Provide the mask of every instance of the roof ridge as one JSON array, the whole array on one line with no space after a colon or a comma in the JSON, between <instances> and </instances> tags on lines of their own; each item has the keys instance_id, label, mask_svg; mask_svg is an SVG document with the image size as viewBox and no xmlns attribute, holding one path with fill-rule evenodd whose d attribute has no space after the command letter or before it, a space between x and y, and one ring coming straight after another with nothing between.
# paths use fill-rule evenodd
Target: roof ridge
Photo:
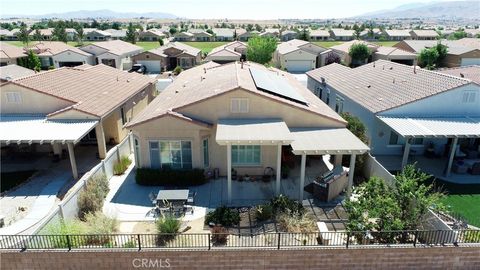
<instances>
[{"instance_id":1,"label":"roof ridge","mask_svg":"<svg viewBox=\"0 0 480 270\"><path fill-rule=\"evenodd\" d=\"M12 82L16 82L21 80L24 79L33 77L41 75L48 73L51 73L66 69L70 68L68 67L62 67L58 68L45 71L37 72L34 74L26 76L12 80Z\"/></svg>"}]
</instances>

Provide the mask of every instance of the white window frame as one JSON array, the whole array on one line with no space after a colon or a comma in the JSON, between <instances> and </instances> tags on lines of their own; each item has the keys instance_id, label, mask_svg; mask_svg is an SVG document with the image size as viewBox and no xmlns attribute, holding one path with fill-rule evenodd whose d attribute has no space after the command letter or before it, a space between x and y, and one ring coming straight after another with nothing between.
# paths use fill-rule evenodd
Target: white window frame
<instances>
[{"instance_id":1,"label":"white window frame","mask_svg":"<svg viewBox=\"0 0 480 270\"><path fill-rule=\"evenodd\" d=\"M210 155L209 151L210 147L209 142L209 138L207 137L202 139L202 146L203 164L204 168L206 168L210 167L210 158L209 160ZM205 143L206 141L206 145Z\"/></svg>"},{"instance_id":2,"label":"white window frame","mask_svg":"<svg viewBox=\"0 0 480 270\"><path fill-rule=\"evenodd\" d=\"M262 165L262 146L260 145L232 145L232 165L236 167L261 167ZM259 159L258 163L242 163L234 162L233 156L234 150L233 152L233 147L238 147L240 146L258 146L259 148ZM238 156L237 159L238 161ZM238 155L238 152L237 153Z\"/></svg>"},{"instance_id":3,"label":"white window frame","mask_svg":"<svg viewBox=\"0 0 480 270\"><path fill-rule=\"evenodd\" d=\"M247 98L232 98L230 104L230 109L231 113L248 113L249 111L249 99ZM242 103L243 101L243 105Z\"/></svg>"},{"instance_id":4,"label":"white window frame","mask_svg":"<svg viewBox=\"0 0 480 270\"><path fill-rule=\"evenodd\" d=\"M344 104L344 100L345 100L342 96L338 95L336 95L335 104L335 111L339 114L343 112Z\"/></svg>"},{"instance_id":5,"label":"white window frame","mask_svg":"<svg viewBox=\"0 0 480 270\"><path fill-rule=\"evenodd\" d=\"M6 92L6 102L10 104L21 104L22 102L22 97L20 92L16 92L10 91L12 92ZM12 99L13 96L13 101Z\"/></svg>"},{"instance_id":6,"label":"white window frame","mask_svg":"<svg viewBox=\"0 0 480 270\"><path fill-rule=\"evenodd\" d=\"M193 151L194 153L193 146L193 141L190 139L159 139L157 140L149 140L149 154L150 152L150 143L153 142L158 142L158 153L160 165L160 168L162 168L165 166L162 164L161 151L161 143L164 142L169 142L167 143L175 142L179 142L181 146L182 142L190 142L191 160L192 169L194 168L193 159ZM183 169L184 165L183 158L183 150L180 146L180 152L181 158L180 156L181 161L180 161L182 169ZM171 168L174 169L176 168Z\"/></svg>"}]
</instances>

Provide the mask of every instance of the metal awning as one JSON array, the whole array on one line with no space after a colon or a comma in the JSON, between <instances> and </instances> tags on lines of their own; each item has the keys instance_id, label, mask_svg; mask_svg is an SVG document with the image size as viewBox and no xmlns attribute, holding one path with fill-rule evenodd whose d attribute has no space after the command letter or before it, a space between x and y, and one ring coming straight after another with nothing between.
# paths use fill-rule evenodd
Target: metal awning
<instances>
[{"instance_id":1,"label":"metal awning","mask_svg":"<svg viewBox=\"0 0 480 270\"><path fill-rule=\"evenodd\" d=\"M19 115L0 115L0 142L5 144L36 143L76 143L79 141L97 125L98 121L94 120L50 120L43 116Z\"/></svg>"},{"instance_id":2,"label":"metal awning","mask_svg":"<svg viewBox=\"0 0 480 270\"><path fill-rule=\"evenodd\" d=\"M273 145L281 144L286 145L290 144L293 140L293 138L285 122L278 119L220 119L217 124L216 137L217 143L221 145L232 144L250 144Z\"/></svg>"},{"instance_id":3,"label":"metal awning","mask_svg":"<svg viewBox=\"0 0 480 270\"><path fill-rule=\"evenodd\" d=\"M376 117L393 129L397 133L403 137L410 138L436 137L453 138L457 137L460 138L471 138L480 137L480 117L396 117L378 116Z\"/></svg>"},{"instance_id":4,"label":"metal awning","mask_svg":"<svg viewBox=\"0 0 480 270\"><path fill-rule=\"evenodd\" d=\"M303 154L312 155L335 154L362 154L368 151L369 147L359 140L355 135L345 128L326 128L322 129L310 128L292 128L290 133L294 136L294 140L291 144L294 154L299 155Z\"/></svg>"}]
</instances>

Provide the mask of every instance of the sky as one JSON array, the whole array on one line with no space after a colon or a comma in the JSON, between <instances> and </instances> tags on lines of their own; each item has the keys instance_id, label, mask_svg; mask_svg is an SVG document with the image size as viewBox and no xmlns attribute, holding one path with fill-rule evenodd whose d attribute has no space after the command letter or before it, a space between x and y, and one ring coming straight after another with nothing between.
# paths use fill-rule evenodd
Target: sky
<instances>
[{"instance_id":1,"label":"sky","mask_svg":"<svg viewBox=\"0 0 480 270\"><path fill-rule=\"evenodd\" d=\"M7 15L36 15L52 13L61 13L70 11L107 9L120 12L161 12L170 13L180 17L195 19L221 19L225 18L232 19L267 19L290 18L341 18L354 16L373 11L392 8L406 4L424 2L432 2L432 0L128 0L29 0L0 0L0 14Z\"/></svg>"}]
</instances>

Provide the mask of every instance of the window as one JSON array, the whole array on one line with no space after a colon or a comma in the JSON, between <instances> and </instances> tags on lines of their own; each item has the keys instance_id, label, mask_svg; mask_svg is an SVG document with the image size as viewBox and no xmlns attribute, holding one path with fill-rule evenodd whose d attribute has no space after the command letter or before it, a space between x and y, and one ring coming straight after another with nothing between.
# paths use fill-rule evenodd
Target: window
<instances>
[{"instance_id":1,"label":"window","mask_svg":"<svg viewBox=\"0 0 480 270\"><path fill-rule=\"evenodd\" d=\"M209 166L209 149L208 138L207 138L203 140L203 162L204 168L210 167Z\"/></svg>"},{"instance_id":2,"label":"window","mask_svg":"<svg viewBox=\"0 0 480 270\"><path fill-rule=\"evenodd\" d=\"M158 142L150 142L150 147L151 167L154 168L166 167L170 167L174 169L192 169L192 158L191 141L160 141Z\"/></svg>"},{"instance_id":3,"label":"window","mask_svg":"<svg viewBox=\"0 0 480 270\"><path fill-rule=\"evenodd\" d=\"M343 105L344 99L340 96L337 95L336 98L335 111L338 113L342 113L343 111Z\"/></svg>"},{"instance_id":4,"label":"window","mask_svg":"<svg viewBox=\"0 0 480 270\"><path fill-rule=\"evenodd\" d=\"M259 145L233 145L232 148L232 164L238 166L255 166L260 165L260 163L261 149Z\"/></svg>"},{"instance_id":5,"label":"window","mask_svg":"<svg viewBox=\"0 0 480 270\"><path fill-rule=\"evenodd\" d=\"M415 138L412 140L412 144L415 145L423 145L423 138Z\"/></svg>"},{"instance_id":6,"label":"window","mask_svg":"<svg viewBox=\"0 0 480 270\"><path fill-rule=\"evenodd\" d=\"M140 149L139 142L137 138L134 138L134 152L135 162L136 166L140 166L140 156L139 158L140 153Z\"/></svg>"},{"instance_id":7,"label":"window","mask_svg":"<svg viewBox=\"0 0 480 270\"><path fill-rule=\"evenodd\" d=\"M391 131L389 141L389 145L398 145L398 139L399 139L397 134L393 131Z\"/></svg>"},{"instance_id":8,"label":"window","mask_svg":"<svg viewBox=\"0 0 480 270\"><path fill-rule=\"evenodd\" d=\"M249 100L246 98L232 98L231 101L231 112L234 113L248 113L249 111Z\"/></svg>"},{"instance_id":9,"label":"window","mask_svg":"<svg viewBox=\"0 0 480 270\"><path fill-rule=\"evenodd\" d=\"M13 103L17 104L22 103L22 101L21 94L18 92L6 92L6 95L7 103Z\"/></svg>"},{"instance_id":10,"label":"window","mask_svg":"<svg viewBox=\"0 0 480 270\"><path fill-rule=\"evenodd\" d=\"M478 91L468 90L467 91L463 91L462 103L474 103L476 99L476 93Z\"/></svg>"},{"instance_id":11,"label":"window","mask_svg":"<svg viewBox=\"0 0 480 270\"><path fill-rule=\"evenodd\" d=\"M330 97L330 91L331 90L327 89L326 100L326 104L329 105Z\"/></svg>"},{"instance_id":12,"label":"window","mask_svg":"<svg viewBox=\"0 0 480 270\"><path fill-rule=\"evenodd\" d=\"M121 107L120 110L122 122L122 125L125 125L127 121L126 118L124 107Z\"/></svg>"}]
</instances>

